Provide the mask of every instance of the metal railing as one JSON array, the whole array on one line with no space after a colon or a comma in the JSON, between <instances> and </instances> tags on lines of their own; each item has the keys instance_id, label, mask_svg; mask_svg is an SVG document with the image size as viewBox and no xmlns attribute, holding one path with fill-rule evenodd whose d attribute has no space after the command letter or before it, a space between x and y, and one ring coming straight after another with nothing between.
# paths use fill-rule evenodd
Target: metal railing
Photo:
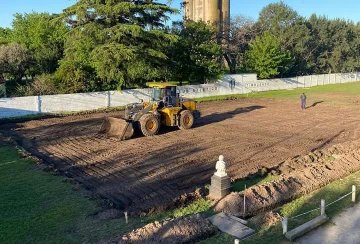
<instances>
[{"instance_id":1,"label":"metal railing","mask_svg":"<svg viewBox=\"0 0 360 244\"><path fill-rule=\"evenodd\" d=\"M325 214L325 208L334 204L341 200L350 195L352 195L352 202L355 203L356 201L356 191L357 193L356 186L352 184L352 188L351 192L347 193L330 203L326 205L325 206L325 201L323 198L321 201L320 207L316 208L300 214L296 215L297 216L287 217L285 216L282 221L283 233L284 234L286 234L288 231L288 220L294 219L311 213L315 211L320 210L321 212L320 216Z\"/></svg>"}]
</instances>

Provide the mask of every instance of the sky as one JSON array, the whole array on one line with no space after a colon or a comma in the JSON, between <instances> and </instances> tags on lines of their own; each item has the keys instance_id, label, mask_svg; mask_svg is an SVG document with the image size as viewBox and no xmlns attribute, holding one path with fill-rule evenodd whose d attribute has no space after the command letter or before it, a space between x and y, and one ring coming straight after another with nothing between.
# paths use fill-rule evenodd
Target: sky
<instances>
[{"instance_id":1,"label":"sky","mask_svg":"<svg viewBox=\"0 0 360 244\"><path fill-rule=\"evenodd\" d=\"M324 15L331 19L338 18L349 20L356 22L360 21L360 0L284 0L285 3L298 12L298 14L305 17L310 17L314 12L318 15ZM74 4L77 0L51 0L53 1L45 0L0 0L0 27L11 27L14 13L29 13L33 11L37 12L60 13L65 8ZM270 3L278 2L278 0L253 0L249 1L241 0L231 0L231 15L243 15L252 18L256 20L261 9ZM173 0L172 7L176 8L180 8L180 3L184 0ZM171 20L178 20L182 18L181 14L176 16L171 16ZM159 0L165 4L166 0Z\"/></svg>"}]
</instances>

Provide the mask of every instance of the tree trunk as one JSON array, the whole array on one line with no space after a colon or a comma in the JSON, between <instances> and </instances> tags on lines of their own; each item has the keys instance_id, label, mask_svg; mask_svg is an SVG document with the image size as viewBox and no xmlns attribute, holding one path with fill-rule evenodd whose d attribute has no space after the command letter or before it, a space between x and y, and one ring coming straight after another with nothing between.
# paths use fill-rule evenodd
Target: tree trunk
<instances>
[{"instance_id":1,"label":"tree trunk","mask_svg":"<svg viewBox=\"0 0 360 244\"><path fill-rule=\"evenodd\" d=\"M228 65L230 70L230 74L235 74L236 72L236 68L235 70L236 64L236 63L231 61L230 57L226 54L224 54L224 57Z\"/></svg>"}]
</instances>

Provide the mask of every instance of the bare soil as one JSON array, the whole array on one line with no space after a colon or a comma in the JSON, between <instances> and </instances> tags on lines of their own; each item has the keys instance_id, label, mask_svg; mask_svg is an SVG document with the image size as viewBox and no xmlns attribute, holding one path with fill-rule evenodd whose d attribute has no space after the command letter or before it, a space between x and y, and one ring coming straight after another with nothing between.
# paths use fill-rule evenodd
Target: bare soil
<instances>
[{"instance_id":1,"label":"bare soil","mask_svg":"<svg viewBox=\"0 0 360 244\"><path fill-rule=\"evenodd\" d=\"M182 195L193 192L197 188L210 183L210 179L215 170L215 164L220 154L224 155L228 168L227 173L235 180L256 173L259 169L279 167L281 163L298 155L307 154L311 151L323 149L336 144L360 139L360 112L352 108L334 105L326 102L307 101L315 104L304 111L300 109L300 104L289 100L257 99L248 98L229 101L217 101L197 104L203 116L196 123L194 128L184 131L173 128L161 130L159 135L152 137L138 137L125 141L119 141L97 133L101 126L104 116L122 117L123 112L78 115L14 123L2 124L0 131L4 136L10 136L17 140L27 150L61 172L75 179L102 196L107 198L120 208L143 211L155 208L161 210L173 204ZM298 165L291 165L296 169Z\"/></svg>"},{"instance_id":2,"label":"bare soil","mask_svg":"<svg viewBox=\"0 0 360 244\"><path fill-rule=\"evenodd\" d=\"M213 235L217 232L217 228L210 223L210 221L198 215L193 215L174 219L167 221L161 222L156 222L148 224L141 228L135 230L120 237L107 241L102 242L101 244L109 244L142 243L153 244L170 243L174 244L181 243L194 243L197 241L205 239Z\"/></svg>"},{"instance_id":3,"label":"bare soil","mask_svg":"<svg viewBox=\"0 0 360 244\"><path fill-rule=\"evenodd\" d=\"M214 210L220 211L237 216L250 216L255 215L265 210L272 209L284 203L313 191L331 182L345 177L352 173L360 170L360 140L337 144L322 150L317 150L307 155L286 160L276 169L280 174L280 179L275 181L251 187L245 191L239 192L234 192L219 201ZM244 193L246 202L245 211L244 210Z\"/></svg>"}]
</instances>

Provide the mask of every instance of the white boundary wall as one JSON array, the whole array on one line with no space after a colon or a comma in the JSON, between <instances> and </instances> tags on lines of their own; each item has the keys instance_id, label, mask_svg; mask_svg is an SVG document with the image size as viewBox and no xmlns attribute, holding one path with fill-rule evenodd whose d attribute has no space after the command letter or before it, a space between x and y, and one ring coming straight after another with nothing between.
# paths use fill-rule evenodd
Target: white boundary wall
<instances>
[{"instance_id":1,"label":"white boundary wall","mask_svg":"<svg viewBox=\"0 0 360 244\"><path fill-rule=\"evenodd\" d=\"M22 116L40 113L68 112L75 111L91 110L113 106L122 106L131 103L139 102L141 98L145 101L149 100L151 89L132 89L132 90L86 93L37 96L6 98L0 98L0 118L5 118ZM344 83L360 81L360 73L345 73L341 74L331 74L315 75L287 78L257 80L256 74L244 74L228 75L216 83L208 84L182 86L178 88L183 97L194 98L221 95L240 94L263 91L303 88L322 85Z\"/></svg>"}]
</instances>

